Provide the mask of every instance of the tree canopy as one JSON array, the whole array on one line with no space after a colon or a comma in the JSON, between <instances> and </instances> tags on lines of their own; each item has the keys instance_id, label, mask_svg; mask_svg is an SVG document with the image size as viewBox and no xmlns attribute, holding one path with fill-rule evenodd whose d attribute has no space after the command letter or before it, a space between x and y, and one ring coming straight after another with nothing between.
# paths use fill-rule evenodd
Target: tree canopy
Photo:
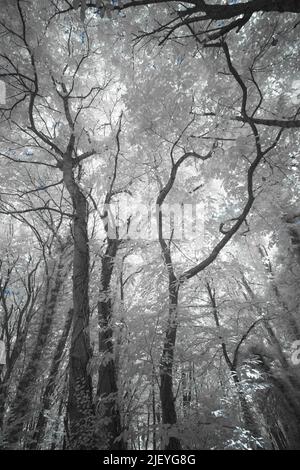
<instances>
[{"instance_id":1,"label":"tree canopy","mask_svg":"<svg viewBox=\"0 0 300 470\"><path fill-rule=\"evenodd\" d=\"M299 22L300 4L297 0L125 1L3 0L0 18L0 228L0 449L62 449L105 450L300 449L300 329L299 310L300 250L299 167L300 87Z\"/></svg>"}]
</instances>

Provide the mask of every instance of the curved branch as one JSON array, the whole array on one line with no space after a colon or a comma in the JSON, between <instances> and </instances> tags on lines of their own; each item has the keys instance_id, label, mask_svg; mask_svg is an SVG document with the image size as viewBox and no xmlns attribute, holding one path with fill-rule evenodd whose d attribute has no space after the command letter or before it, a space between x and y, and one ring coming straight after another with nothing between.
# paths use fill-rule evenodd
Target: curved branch
<instances>
[{"instance_id":1,"label":"curved branch","mask_svg":"<svg viewBox=\"0 0 300 470\"><path fill-rule=\"evenodd\" d=\"M212 263L217 257L221 251L227 244L245 221L251 209L255 199L253 185L254 173L259 164L267 153L277 145L282 133L282 128L278 133L273 143L267 149L263 151L261 146L259 133L255 124L254 119L247 114L247 103L248 93L247 88L237 70L232 63L228 47L226 43L222 41L221 45L224 51L227 61L228 67L231 73L240 87L242 91L241 113L246 123L250 126L255 142L256 156L249 168L247 174L247 187L248 197L244 208L239 217L235 218L236 222L229 230L225 232L222 225L220 228L225 233L223 238L218 242L209 255L201 262L197 265L189 269L179 277L179 281L182 283L191 278L202 271Z\"/></svg>"}]
</instances>

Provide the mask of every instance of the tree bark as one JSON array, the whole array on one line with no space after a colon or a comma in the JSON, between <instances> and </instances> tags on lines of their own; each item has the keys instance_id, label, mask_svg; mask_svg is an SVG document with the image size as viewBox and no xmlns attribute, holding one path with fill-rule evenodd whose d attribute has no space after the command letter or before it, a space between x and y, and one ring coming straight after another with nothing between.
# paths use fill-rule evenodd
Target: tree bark
<instances>
[{"instance_id":1,"label":"tree bark","mask_svg":"<svg viewBox=\"0 0 300 470\"><path fill-rule=\"evenodd\" d=\"M299 449L300 437L300 395L287 380L285 376L282 377L273 371L265 358L261 354L254 351L254 353L257 359L257 366L265 377L268 384L271 383L271 387L270 391L273 397L279 411L279 418L285 431L284 440L280 445L285 445L290 450L295 449L293 450ZM266 405L266 399L263 394L263 404L261 404L264 419L267 425L270 423L270 411ZM274 434L273 426L270 426L270 432ZM275 429L275 438L277 433L278 429ZM272 406L272 412L274 409L274 403Z\"/></svg>"},{"instance_id":2,"label":"tree bark","mask_svg":"<svg viewBox=\"0 0 300 470\"><path fill-rule=\"evenodd\" d=\"M15 364L21 353L23 349L25 343L27 331L28 329L29 323L27 323L26 328L17 334L17 337L14 344L10 357L9 362L6 366L6 370L3 378L0 383L0 430L3 430L4 419L6 404L8 396L10 378L12 374Z\"/></svg>"},{"instance_id":3,"label":"tree bark","mask_svg":"<svg viewBox=\"0 0 300 470\"><path fill-rule=\"evenodd\" d=\"M196 4L195 11L206 13L210 19L230 19L239 15L252 14L258 12L299 13L300 11L300 5L298 0L250 0L244 3L239 3L232 5L213 5L203 1L204 0L195 1Z\"/></svg>"},{"instance_id":4,"label":"tree bark","mask_svg":"<svg viewBox=\"0 0 300 470\"><path fill-rule=\"evenodd\" d=\"M250 432L253 437L257 438L261 438L261 434L249 404L243 391L241 388L240 380L236 370L232 370L232 376L238 395L241 407L242 416L246 429ZM263 448L254 444L253 449L261 449Z\"/></svg>"},{"instance_id":5,"label":"tree bark","mask_svg":"<svg viewBox=\"0 0 300 470\"><path fill-rule=\"evenodd\" d=\"M162 417L163 431L165 435L163 437L164 446L165 450L180 450L181 448L180 440L172 434L177 422L177 417L175 405L175 398L173 392L173 375L174 351L176 342L177 324L178 296L178 289L175 276L169 275L169 308L167 328L165 333L165 337L162 354L160 362L160 394Z\"/></svg>"},{"instance_id":6,"label":"tree bark","mask_svg":"<svg viewBox=\"0 0 300 470\"><path fill-rule=\"evenodd\" d=\"M121 450L126 448L126 444L121 436L121 423L118 399L117 374L114 356L112 318L112 305L110 289L111 279L113 271L115 259L120 242L118 239L108 239L107 247L102 262L101 280L100 299L98 303L98 318L100 330L99 335L99 352L101 356L101 362L98 372L98 381L97 394L99 401L97 421L99 425L98 433L101 445L104 449Z\"/></svg>"},{"instance_id":7,"label":"tree bark","mask_svg":"<svg viewBox=\"0 0 300 470\"><path fill-rule=\"evenodd\" d=\"M219 20L220 19L230 19L241 15L258 12L299 13L300 9L299 0L249 0L248 2L229 5L212 4L202 0L193 0L191 1L183 1L182 4L188 4L189 8L178 12L181 17L195 13L205 13L209 19ZM123 5L114 7L118 10L137 7L146 5L150 6L151 5L169 3L174 3L174 0L130 0ZM96 1L91 4L87 5L87 7L96 6Z\"/></svg>"},{"instance_id":8,"label":"tree bark","mask_svg":"<svg viewBox=\"0 0 300 470\"><path fill-rule=\"evenodd\" d=\"M26 424L26 417L31 407L31 387L37 380L43 352L48 341L54 317L56 307L60 290L64 280L65 272L64 268L66 263L65 254L65 249L69 246L65 246L61 250L60 256L56 266L54 266L53 272L49 273L48 281L46 289L46 296L41 320L35 345L31 356L23 374L18 384L15 397L12 403L5 428L4 437L4 445L8 448L18 448L22 437L22 432L24 428L24 421ZM51 281L52 276L54 276L54 282Z\"/></svg>"},{"instance_id":9,"label":"tree bark","mask_svg":"<svg viewBox=\"0 0 300 470\"><path fill-rule=\"evenodd\" d=\"M72 135L63 160L63 176L64 182L71 197L74 211L73 226L74 251L73 258L73 279L72 283L73 299L73 324L69 360L69 394L67 408L67 417L69 432L69 439L67 445L69 449L93 449L95 445L95 417L92 396L92 381L87 369L91 356L89 328L89 298L88 294L89 284L89 250L87 225L88 219L88 206L86 198L74 177L72 153L75 139L74 135Z\"/></svg>"},{"instance_id":10,"label":"tree bark","mask_svg":"<svg viewBox=\"0 0 300 470\"><path fill-rule=\"evenodd\" d=\"M29 446L30 449L35 449L40 447L42 443L44 437L47 424L47 418L46 414L51 408L53 394L55 390L57 378L62 357L70 331L73 315L73 309L70 309L67 314L62 334L57 344L55 352L53 358L51 366L48 380L44 391L42 397L41 404L41 408L38 417L36 425L34 434L31 442Z\"/></svg>"}]
</instances>

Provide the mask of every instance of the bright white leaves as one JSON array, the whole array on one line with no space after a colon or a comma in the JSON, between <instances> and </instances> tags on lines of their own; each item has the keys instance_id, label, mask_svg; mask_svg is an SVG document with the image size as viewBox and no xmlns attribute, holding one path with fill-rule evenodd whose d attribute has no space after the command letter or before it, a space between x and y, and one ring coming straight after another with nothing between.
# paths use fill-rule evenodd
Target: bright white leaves
<instances>
[{"instance_id":1,"label":"bright white leaves","mask_svg":"<svg viewBox=\"0 0 300 470\"><path fill-rule=\"evenodd\" d=\"M292 83L292 100L291 98L292 103L296 105L300 104L300 80L294 80Z\"/></svg>"},{"instance_id":2,"label":"bright white leaves","mask_svg":"<svg viewBox=\"0 0 300 470\"><path fill-rule=\"evenodd\" d=\"M118 10L114 10L114 7L117 6L122 7L122 1L115 0L109 1L111 0L96 0L95 7L98 8L97 14L100 18L104 18L105 16L110 19L114 18L119 14ZM86 0L73 0L73 6L75 10L80 9L80 18L83 23L86 16L87 4Z\"/></svg>"},{"instance_id":3,"label":"bright white leaves","mask_svg":"<svg viewBox=\"0 0 300 470\"><path fill-rule=\"evenodd\" d=\"M4 365L6 364L5 353L5 344L3 340L0 340L0 365Z\"/></svg>"},{"instance_id":4,"label":"bright white leaves","mask_svg":"<svg viewBox=\"0 0 300 470\"><path fill-rule=\"evenodd\" d=\"M299 365L300 363L300 340L293 342L292 346L292 350L291 361L294 365Z\"/></svg>"},{"instance_id":5,"label":"bright white leaves","mask_svg":"<svg viewBox=\"0 0 300 470\"><path fill-rule=\"evenodd\" d=\"M6 100L6 87L5 82L1 80L0 83L0 104L5 104Z\"/></svg>"}]
</instances>

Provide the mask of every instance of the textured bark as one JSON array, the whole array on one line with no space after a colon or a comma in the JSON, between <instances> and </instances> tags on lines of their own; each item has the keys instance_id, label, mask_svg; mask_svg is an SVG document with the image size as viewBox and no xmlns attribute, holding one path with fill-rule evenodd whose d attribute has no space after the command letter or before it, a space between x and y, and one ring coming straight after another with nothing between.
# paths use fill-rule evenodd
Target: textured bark
<instances>
[{"instance_id":1,"label":"textured bark","mask_svg":"<svg viewBox=\"0 0 300 470\"><path fill-rule=\"evenodd\" d=\"M258 125L263 125L272 127L291 128L299 128L300 126L300 120L292 119L269 119L259 118L253 117L253 122ZM240 121L244 122L244 118L242 117L237 116L231 119L233 120Z\"/></svg>"},{"instance_id":2,"label":"textured bark","mask_svg":"<svg viewBox=\"0 0 300 470\"><path fill-rule=\"evenodd\" d=\"M42 317L35 345L31 356L23 374L18 384L15 397L11 405L4 433L4 445L8 448L19 448L22 437L22 432L24 428L24 421L26 424L26 417L31 407L31 400L32 396L31 391L32 386L37 380L40 369L40 364L44 350L49 338L59 294L65 275L64 267L66 261L64 256L66 247L61 250L59 259L54 268L53 272L49 273L48 281L46 289L46 298L43 308ZM54 281L52 281L51 276L54 276Z\"/></svg>"},{"instance_id":3,"label":"textured bark","mask_svg":"<svg viewBox=\"0 0 300 470\"><path fill-rule=\"evenodd\" d=\"M64 448L65 436L59 436L58 433L61 423L61 417L64 416L65 412L66 403L66 399L68 387L68 378L66 375L64 382L61 393L59 401L58 409L58 413L56 419L53 429L52 435L51 450L60 449Z\"/></svg>"},{"instance_id":4,"label":"textured bark","mask_svg":"<svg viewBox=\"0 0 300 470\"><path fill-rule=\"evenodd\" d=\"M156 450L157 446L156 424L156 405L155 386L155 373L154 368L152 372L151 383L151 391L152 411L152 420L153 418L152 425L153 431L152 442L153 450Z\"/></svg>"},{"instance_id":5,"label":"textured bark","mask_svg":"<svg viewBox=\"0 0 300 470\"><path fill-rule=\"evenodd\" d=\"M53 394L55 390L58 375L62 357L66 344L69 334L71 326L73 314L73 310L70 309L67 315L64 326L63 331L59 340L57 344L50 369L49 376L42 397L41 404L41 408L38 417L36 425L35 430L29 449L35 449L40 447L42 443L44 437L47 424L47 414L51 408Z\"/></svg>"},{"instance_id":6,"label":"textured bark","mask_svg":"<svg viewBox=\"0 0 300 470\"><path fill-rule=\"evenodd\" d=\"M114 264L115 259L120 242L118 239L108 239L107 247L102 262L101 280L100 299L98 303L98 318L100 330L99 335L99 352L102 359L98 372L98 379L97 394L99 402L97 419L99 427L98 434L101 447L111 449L118 450L125 449L126 445L124 441L120 436L121 432L121 425L119 408L118 403L118 397L117 374L114 356L112 318L112 304L110 291L110 287Z\"/></svg>"},{"instance_id":7,"label":"textured bark","mask_svg":"<svg viewBox=\"0 0 300 470\"><path fill-rule=\"evenodd\" d=\"M182 389L182 400L183 412L186 417L187 415L191 405L192 397L192 377L193 375L192 366L190 363L188 370L186 371L182 371L181 379Z\"/></svg>"},{"instance_id":8,"label":"textured bark","mask_svg":"<svg viewBox=\"0 0 300 470\"><path fill-rule=\"evenodd\" d=\"M267 405L267 393L261 393L260 406L266 424L269 428L270 433L277 445L289 449L299 449L300 445L300 394L294 389L289 380L287 380L285 375L281 376L273 371L267 361L259 352L256 356L256 365L261 371L267 383L271 385L271 389L267 390L273 401L271 409ZM278 416L274 421L273 413L276 405ZM282 423L280 427L278 423Z\"/></svg>"},{"instance_id":9,"label":"textured bark","mask_svg":"<svg viewBox=\"0 0 300 470\"><path fill-rule=\"evenodd\" d=\"M177 324L178 294L178 289L175 283L177 278L170 279L169 286L169 308L168 321L160 364L160 394L162 418L163 430L166 436L163 436L164 446L165 450L181 450L181 444L178 438L172 435L172 430L176 425L177 421L177 417L175 405L175 398L173 392L173 376L174 350L176 342Z\"/></svg>"},{"instance_id":10,"label":"textured bark","mask_svg":"<svg viewBox=\"0 0 300 470\"><path fill-rule=\"evenodd\" d=\"M189 7L187 10L180 10L179 13L181 17L194 13L205 13L209 19L230 19L240 15L251 14L258 12L296 13L300 13L300 6L298 0L249 0L248 2L229 5L225 5L211 4L210 2L202 0L182 1ZM121 10L146 5L151 5L169 3L174 4L174 0L130 0L121 6L116 6L115 9ZM87 7L96 6L96 1L87 3Z\"/></svg>"},{"instance_id":11,"label":"textured bark","mask_svg":"<svg viewBox=\"0 0 300 470\"><path fill-rule=\"evenodd\" d=\"M63 160L63 176L64 182L71 197L74 211L73 228L74 251L73 258L73 282L72 286L73 296L73 323L69 361L69 393L67 409L67 417L69 433L69 439L67 445L69 449L95 449L94 433L95 429L95 419L92 395L92 381L87 369L91 356L89 329L89 299L88 295L89 281L89 251L87 225L88 217L88 207L86 198L74 177L72 153L75 139L72 135Z\"/></svg>"},{"instance_id":12,"label":"textured bark","mask_svg":"<svg viewBox=\"0 0 300 470\"><path fill-rule=\"evenodd\" d=\"M6 332L7 349L6 354L6 366L1 365L0 376L0 429L2 432L3 428L4 418L9 389L10 380L16 363L19 358L21 353L23 350L27 335L28 330L35 311L34 308L38 293L34 291L33 283L34 285L33 277L38 267L39 263L38 262L34 269L27 275L27 296L23 307L18 313L18 320L16 326L16 336L12 345L11 343L12 337L8 327L9 320L8 319L9 313L5 298L4 296L1 297L1 301L4 312L4 328Z\"/></svg>"},{"instance_id":13,"label":"textured bark","mask_svg":"<svg viewBox=\"0 0 300 470\"><path fill-rule=\"evenodd\" d=\"M3 378L0 383L0 429L3 429L5 409L8 396L10 379L16 362L22 352L25 341L29 323L27 323L25 329L18 334L11 353L10 357L9 362L6 366L6 370Z\"/></svg>"},{"instance_id":14,"label":"textured bark","mask_svg":"<svg viewBox=\"0 0 300 470\"><path fill-rule=\"evenodd\" d=\"M248 2L231 5L212 5L201 0L194 3L198 6L194 7L196 11L204 12L212 19L230 19L240 15L251 14L258 12L272 12L285 13L289 12L294 13L299 13L300 9L299 0L249 0Z\"/></svg>"}]
</instances>

